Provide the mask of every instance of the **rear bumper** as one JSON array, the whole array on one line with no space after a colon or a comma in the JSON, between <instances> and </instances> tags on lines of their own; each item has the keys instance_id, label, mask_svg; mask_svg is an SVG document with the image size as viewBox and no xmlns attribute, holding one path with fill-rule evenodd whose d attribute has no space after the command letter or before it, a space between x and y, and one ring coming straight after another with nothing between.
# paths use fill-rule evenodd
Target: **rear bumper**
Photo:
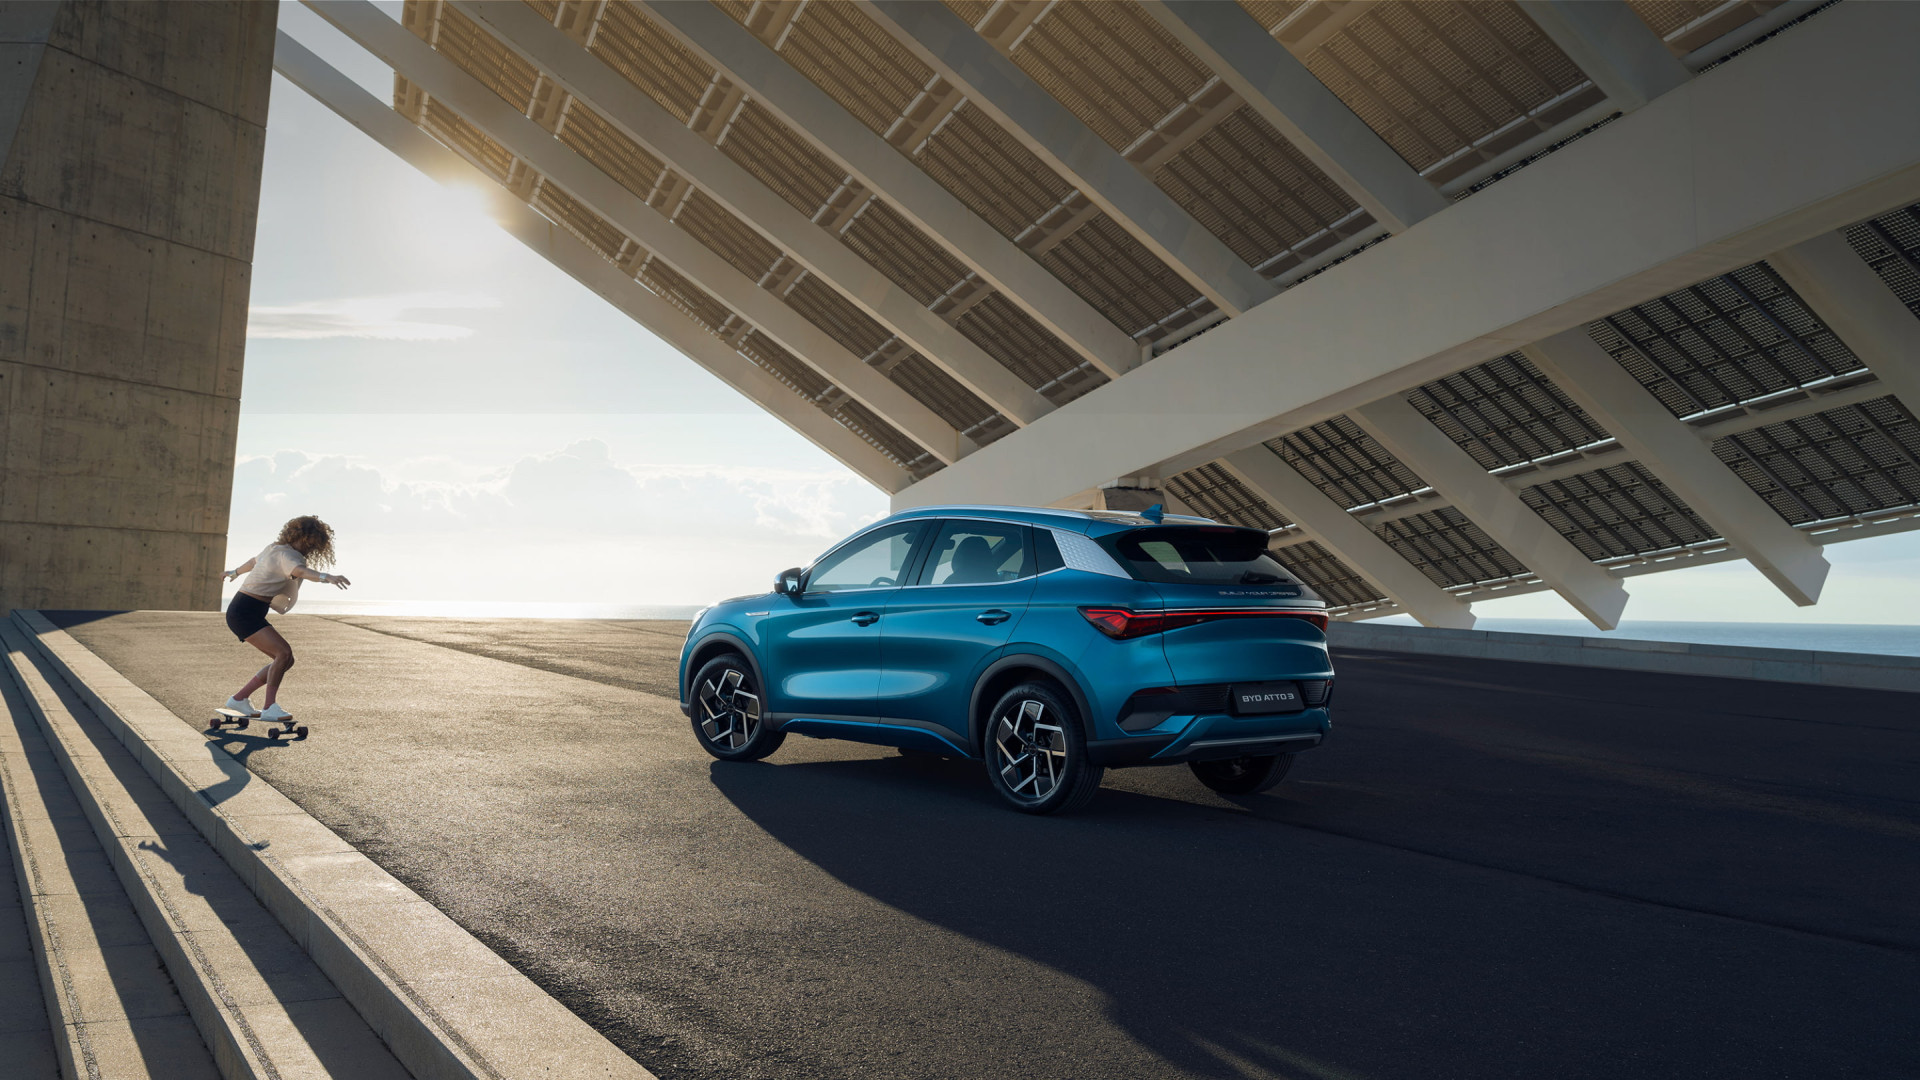
<instances>
[{"instance_id":1,"label":"rear bumper","mask_svg":"<svg viewBox=\"0 0 1920 1080\"><path fill-rule=\"evenodd\" d=\"M1157 730L1132 736L1088 742L1090 760L1105 767L1123 767L1299 752L1320 745L1331 731L1330 709L1314 708L1296 713L1255 717L1239 717L1220 715L1194 717L1178 732Z\"/></svg>"}]
</instances>

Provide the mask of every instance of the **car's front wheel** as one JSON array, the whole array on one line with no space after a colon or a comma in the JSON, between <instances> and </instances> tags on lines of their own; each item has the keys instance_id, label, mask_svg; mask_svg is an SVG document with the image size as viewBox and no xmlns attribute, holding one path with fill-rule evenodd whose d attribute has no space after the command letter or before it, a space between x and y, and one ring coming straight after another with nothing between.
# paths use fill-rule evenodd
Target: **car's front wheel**
<instances>
[{"instance_id":1,"label":"car's front wheel","mask_svg":"<svg viewBox=\"0 0 1920 1080\"><path fill-rule=\"evenodd\" d=\"M697 739L709 754L721 760L748 761L761 759L774 752L784 741L786 733L774 730L764 713L760 689L750 666L738 655L726 654L707 662L698 672L693 683L692 726Z\"/></svg>"},{"instance_id":2,"label":"car's front wheel","mask_svg":"<svg viewBox=\"0 0 1920 1080\"><path fill-rule=\"evenodd\" d=\"M983 749L987 775L994 789L1015 808L1027 813L1040 814L1076 810L1086 805L1100 785L1105 770L1090 761L1079 715L1066 694L1048 682L1030 682L1015 687L1000 697L988 715Z\"/></svg>"},{"instance_id":3,"label":"car's front wheel","mask_svg":"<svg viewBox=\"0 0 1920 1080\"><path fill-rule=\"evenodd\" d=\"M1249 756L1220 760L1190 762L1190 769L1203 784L1217 792L1230 795L1245 795L1266 791L1279 784L1287 774L1294 758L1293 754Z\"/></svg>"}]
</instances>

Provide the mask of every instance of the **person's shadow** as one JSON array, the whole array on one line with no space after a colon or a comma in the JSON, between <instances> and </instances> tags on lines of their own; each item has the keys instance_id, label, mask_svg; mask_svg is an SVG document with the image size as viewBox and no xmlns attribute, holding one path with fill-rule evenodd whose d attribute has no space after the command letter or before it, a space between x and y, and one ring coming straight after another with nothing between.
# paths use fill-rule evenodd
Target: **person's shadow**
<instances>
[{"instance_id":1,"label":"person's shadow","mask_svg":"<svg viewBox=\"0 0 1920 1080\"><path fill-rule=\"evenodd\" d=\"M251 782L252 774L249 762L253 754L259 750L287 746L287 742L262 735L255 735L229 729L214 730L210 728L203 730L209 752L218 759L223 756L242 767L238 770L228 770L229 779L201 790L200 794L215 807L235 796Z\"/></svg>"}]
</instances>

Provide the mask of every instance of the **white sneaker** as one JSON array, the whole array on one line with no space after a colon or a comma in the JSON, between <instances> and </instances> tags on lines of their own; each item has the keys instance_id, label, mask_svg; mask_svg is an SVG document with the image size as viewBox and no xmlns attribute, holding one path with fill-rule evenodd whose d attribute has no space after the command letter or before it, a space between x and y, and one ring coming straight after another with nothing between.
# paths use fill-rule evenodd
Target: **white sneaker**
<instances>
[{"instance_id":1,"label":"white sneaker","mask_svg":"<svg viewBox=\"0 0 1920 1080\"><path fill-rule=\"evenodd\" d=\"M249 700L240 698L230 698L225 704L224 708L250 716L260 716L259 710L253 708Z\"/></svg>"},{"instance_id":2,"label":"white sneaker","mask_svg":"<svg viewBox=\"0 0 1920 1080\"><path fill-rule=\"evenodd\" d=\"M257 714L259 719L265 723L279 723L293 719L291 714L276 703L268 705Z\"/></svg>"}]
</instances>

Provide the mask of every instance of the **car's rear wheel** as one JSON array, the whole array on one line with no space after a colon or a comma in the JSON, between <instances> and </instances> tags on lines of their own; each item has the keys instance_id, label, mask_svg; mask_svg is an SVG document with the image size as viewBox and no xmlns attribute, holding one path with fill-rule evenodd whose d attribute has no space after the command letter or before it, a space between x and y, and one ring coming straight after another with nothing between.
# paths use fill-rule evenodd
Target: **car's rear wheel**
<instances>
[{"instance_id":1,"label":"car's rear wheel","mask_svg":"<svg viewBox=\"0 0 1920 1080\"><path fill-rule=\"evenodd\" d=\"M775 731L765 715L759 685L749 665L739 655L724 654L703 665L693 680L692 726L699 743L712 757L732 761L750 761L767 757L784 742L785 732Z\"/></svg>"},{"instance_id":2,"label":"car's rear wheel","mask_svg":"<svg viewBox=\"0 0 1920 1080\"><path fill-rule=\"evenodd\" d=\"M1085 806L1099 787L1105 769L1090 762L1080 717L1067 695L1054 684L1036 681L1018 685L1000 697L988 715L983 749L988 781L1011 806L1026 813L1043 814L1076 810Z\"/></svg>"},{"instance_id":3,"label":"car's rear wheel","mask_svg":"<svg viewBox=\"0 0 1920 1080\"><path fill-rule=\"evenodd\" d=\"M1203 784L1217 792L1230 795L1244 795L1266 791L1279 784L1289 771L1295 755L1291 754L1249 756L1219 760L1189 762L1190 769Z\"/></svg>"}]
</instances>

